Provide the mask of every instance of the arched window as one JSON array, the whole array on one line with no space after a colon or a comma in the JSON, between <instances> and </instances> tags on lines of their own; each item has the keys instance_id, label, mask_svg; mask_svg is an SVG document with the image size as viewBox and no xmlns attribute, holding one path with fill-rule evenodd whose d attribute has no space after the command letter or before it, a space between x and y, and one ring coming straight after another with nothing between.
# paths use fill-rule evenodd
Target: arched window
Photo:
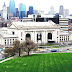
<instances>
[{"instance_id":1,"label":"arched window","mask_svg":"<svg viewBox=\"0 0 72 72\"><path fill-rule=\"evenodd\" d=\"M31 35L30 34L26 34L26 38L31 38Z\"/></svg>"},{"instance_id":2,"label":"arched window","mask_svg":"<svg viewBox=\"0 0 72 72\"><path fill-rule=\"evenodd\" d=\"M42 38L42 37L41 33L38 33L37 36L37 40L41 40Z\"/></svg>"}]
</instances>

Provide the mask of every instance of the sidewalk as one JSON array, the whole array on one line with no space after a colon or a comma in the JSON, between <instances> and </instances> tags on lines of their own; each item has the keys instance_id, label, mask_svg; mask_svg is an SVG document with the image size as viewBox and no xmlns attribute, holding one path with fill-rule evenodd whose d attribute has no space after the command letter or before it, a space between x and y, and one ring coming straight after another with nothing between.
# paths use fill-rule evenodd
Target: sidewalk
<instances>
[{"instance_id":1,"label":"sidewalk","mask_svg":"<svg viewBox=\"0 0 72 72\"><path fill-rule=\"evenodd\" d=\"M8 58L4 60L0 61L0 63L2 63L15 57L11 57L9 58Z\"/></svg>"},{"instance_id":2,"label":"sidewalk","mask_svg":"<svg viewBox=\"0 0 72 72\"><path fill-rule=\"evenodd\" d=\"M14 56L3 60L1 61L0 62L1 63L2 63L8 60L18 57L19 55L18 54ZM21 54L22 57L24 54Z\"/></svg>"}]
</instances>

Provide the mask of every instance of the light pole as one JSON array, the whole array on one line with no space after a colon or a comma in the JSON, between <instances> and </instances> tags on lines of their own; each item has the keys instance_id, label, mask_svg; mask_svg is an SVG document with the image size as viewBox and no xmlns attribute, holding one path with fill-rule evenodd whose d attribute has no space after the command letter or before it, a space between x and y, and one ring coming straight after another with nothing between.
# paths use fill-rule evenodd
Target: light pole
<instances>
[{"instance_id":1,"label":"light pole","mask_svg":"<svg viewBox=\"0 0 72 72\"><path fill-rule=\"evenodd\" d=\"M20 46L18 47L19 51L19 58L20 56Z\"/></svg>"},{"instance_id":2,"label":"light pole","mask_svg":"<svg viewBox=\"0 0 72 72\"><path fill-rule=\"evenodd\" d=\"M28 49L28 57L29 55L29 45L30 45L28 41L26 41L26 46Z\"/></svg>"}]
</instances>

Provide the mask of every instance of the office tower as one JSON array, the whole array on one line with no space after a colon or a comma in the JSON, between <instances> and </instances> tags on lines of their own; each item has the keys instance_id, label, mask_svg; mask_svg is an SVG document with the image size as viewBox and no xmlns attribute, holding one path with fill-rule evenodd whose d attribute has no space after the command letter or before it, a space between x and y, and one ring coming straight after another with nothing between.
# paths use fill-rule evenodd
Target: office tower
<instances>
[{"instance_id":1,"label":"office tower","mask_svg":"<svg viewBox=\"0 0 72 72\"><path fill-rule=\"evenodd\" d=\"M27 18L29 14L29 11L27 11Z\"/></svg>"},{"instance_id":2,"label":"office tower","mask_svg":"<svg viewBox=\"0 0 72 72\"><path fill-rule=\"evenodd\" d=\"M39 9L39 14L44 14L44 11L40 10Z\"/></svg>"},{"instance_id":3,"label":"office tower","mask_svg":"<svg viewBox=\"0 0 72 72\"><path fill-rule=\"evenodd\" d=\"M54 15L55 14L54 7L52 5L48 14L50 15Z\"/></svg>"},{"instance_id":4,"label":"office tower","mask_svg":"<svg viewBox=\"0 0 72 72\"><path fill-rule=\"evenodd\" d=\"M2 17L2 10L0 10L0 20Z\"/></svg>"},{"instance_id":5,"label":"office tower","mask_svg":"<svg viewBox=\"0 0 72 72\"><path fill-rule=\"evenodd\" d=\"M64 13L64 8L62 4L59 9L59 15L63 15Z\"/></svg>"},{"instance_id":6,"label":"office tower","mask_svg":"<svg viewBox=\"0 0 72 72\"><path fill-rule=\"evenodd\" d=\"M13 14L11 13L8 14L8 19L11 19L13 16Z\"/></svg>"},{"instance_id":7,"label":"office tower","mask_svg":"<svg viewBox=\"0 0 72 72\"><path fill-rule=\"evenodd\" d=\"M22 4L19 4L19 17L21 20L24 16L25 17L26 12L26 8L24 4L20 3Z\"/></svg>"},{"instance_id":8,"label":"office tower","mask_svg":"<svg viewBox=\"0 0 72 72\"><path fill-rule=\"evenodd\" d=\"M15 16L18 17L19 17L19 12L17 7L15 10Z\"/></svg>"},{"instance_id":9,"label":"office tower","mask_svg":"<svg viewBox=\"0 0 72 72\"><path fill-rule=\"evenodd\" d=\"M10 0L9 7L9 13L14 15L12 16L15 16L15 1L14 0Z\"/></svg>"},{"instance_id":10,"label":"office tower","mask_svg":"<svg viewBox=\"0 0 72 72\"><path fill-rule=\"evenodd\" d=\"M65 17L69 16L69 9L64 9L64 17Z\"/></svg>"},{"instance_id":11,"label":"office tower","mask_svg":"<svg viewBox=\"0 0 72 72\"><path fill-rule=\"evenodd\" d=\"M29 14L33 14L33 6L29 6Z\"/></svg>"},{"instance_id":12,"label":"office tower","mask_svg":"<svg viewBox=\"0 0 72 72\"><path fill-rule=\"evenodd\" d=\"M34 14L38 14L38 10L34 10Z\"/></svg>"},{"instance_id":13,"label":"office tower","mask_svg":"<svg viewBox=\"0 0 72 72\"><path fill-rule=\"evenodd\" d=\"M7 7L7 18L8 20L9 8L9 7Z\"/></svg>"},{"instance_id":14,"label":"office tower","mask_svg":"<svg viewBox=\"0 0 72 72\"><path fill-rule=\"evenodd\" d=\"M15 8L15 12L19 11L18 10L18 8Z\"/></svg>"},{"instance_id":15,"label":"office tower","mask_svg":"<svg viewBox=\"0 0 72 72\"><path fill-rule=\"evenodd\" d=\"M5 20L7 20L7 8L5 4L5 2L4 2L2 14L2 18Z\"/></svg>"}]
</instances>

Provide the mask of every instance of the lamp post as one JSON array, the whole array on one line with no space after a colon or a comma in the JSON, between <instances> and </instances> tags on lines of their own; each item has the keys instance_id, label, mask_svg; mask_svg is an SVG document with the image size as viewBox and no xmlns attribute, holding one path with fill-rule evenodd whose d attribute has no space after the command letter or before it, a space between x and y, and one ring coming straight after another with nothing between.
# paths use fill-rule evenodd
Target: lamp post
<instances>
[{"instance_id":1,"label":"lamp post","mask_svg":"<svg viewBox=\"0 0 72 72\"><path fill-rule=\"evenodd\" d=\"M26 41L26 46L28 49L28 57L29 55L29 45L30 45L28 41Z\"/></svg>"},{"instance_id":2,"label":"lamp post","mask_svg":"<svg viewBox=\"0 0 72 72\"><path fill-rule=\"evenodd\" d=\"M19 58L20 56L20 46L18 47L19 51Z\"/></svg>"}]
</instances>

